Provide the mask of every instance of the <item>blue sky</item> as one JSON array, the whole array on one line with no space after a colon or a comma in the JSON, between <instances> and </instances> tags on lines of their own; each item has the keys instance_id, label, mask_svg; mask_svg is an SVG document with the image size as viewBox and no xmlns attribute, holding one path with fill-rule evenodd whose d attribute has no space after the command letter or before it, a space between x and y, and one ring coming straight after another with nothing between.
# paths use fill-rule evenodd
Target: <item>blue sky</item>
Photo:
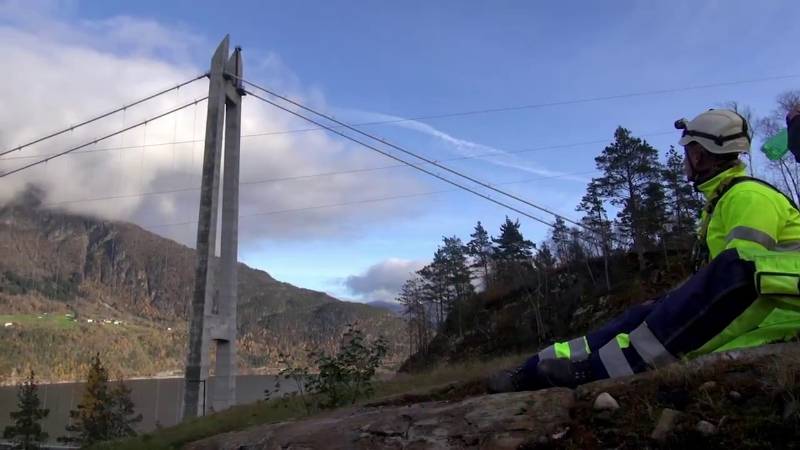
<instances>
[{"instance_id":1,"label":"blue sky","mask_svg":"<svg viewBox=\"0 0 800 450\"><path fill-rule=\"evenodd\" d=\"M791 0L754 3L750 1L591 2L431 1L387 2L323 1L238 1L220 9L220 2L118 1L20 4L7 2L1 24L30 31L32 23L54 23L67 29L107 30L121 23L149 24L156 33L116 33L114 46L77 39L75 43L135 63L139 57L186 71L203 70L216 43L226 33L244 49L246 78L284 90L351 122L413 117L676 89L675 92L370 127L370 131L436 159L503 151L540 150L523 153L455 161L447 164L494 184L550 177L505 187L513 192L572 217L604 143L548 149L544 147L610 139L618 124L634 130L663 152L678 140L678 133L669 133L674 120L732 100L751 106L759 116L771 112L776 94L800 86L800 62L797 57L796 19L800 16L800 3ZM443 235L467 236L478 219L494 234L508 211L465 193L449 193L336 208L317 213L300 212L242 218L241 259L284 281L355 300L388 299L406 275L429 258ZM400 168L338 178L334 185L320 178L312 185L302 180L292 181L247 201L246 211L261 212L449 189L445 184ZM392 164L331 136L289 145L291 156L301 152L304 159L295 161L282 157L280 176ZM253 115L244 132L306 127L248 99ZM245 147L243 179L268 170L252 158ZM523 218L523 232L534 241L545 237L545 227ZM798 77L680 91L688 87L782 76ZM186 241L191 228L156 230L162 234ZM268 150L281 137L264 138L252 145ZM122 217L149 225L139 213ZM275 198L292 198L278 208ZM86 115L108 108L100 103Z\"/></svg>"}]
</instances>

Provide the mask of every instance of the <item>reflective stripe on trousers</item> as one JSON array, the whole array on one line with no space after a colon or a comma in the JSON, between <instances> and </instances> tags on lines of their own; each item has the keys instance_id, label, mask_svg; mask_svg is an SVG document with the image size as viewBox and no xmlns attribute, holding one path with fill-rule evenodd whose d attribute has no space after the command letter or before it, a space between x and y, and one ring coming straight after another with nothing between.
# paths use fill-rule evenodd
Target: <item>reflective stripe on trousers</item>
<instances>
[{"instance_id":1,"label":"reflective stripe on trousers","mask_svg":"<svg viewBox=\"0 0 800 450\"><path fill-rule=\"evenodd\" d=\"M656 337L650 329L646 321L644 322L629 334L619 334L616 338L611 340L598 351L599 358L610 377L616 377L630 375L635 372L629 363L623 352L623 348L632 348L648 366L655 368L669 364L678 360L663 345Z\"/></svg>"},{"instance_id":2,"label":"reflective stripe on trousers","mask_svg":"<svg viewBox=\"0 0 800 450\"><path fill-rule=\"evenodd\" d=\"M606 344L598 350L599 358L609 376L613 378L632 375L634 372L623 353L622 349L617 339L612 339Z\"/></svg>"},{"instance_id":3,"label":"reflective stripe on trousers","mask_svg":"<svg viewBox=\"0 0 800 450\"><path fill-rule=\"evenodd\" d=\"M569 359L572 361L582 361L588 358L590 351L585 337L579 337L566 342L559 342L549 346L539 352L538 355L540 360L560 358Z\"/></svg>"}]
</instances>

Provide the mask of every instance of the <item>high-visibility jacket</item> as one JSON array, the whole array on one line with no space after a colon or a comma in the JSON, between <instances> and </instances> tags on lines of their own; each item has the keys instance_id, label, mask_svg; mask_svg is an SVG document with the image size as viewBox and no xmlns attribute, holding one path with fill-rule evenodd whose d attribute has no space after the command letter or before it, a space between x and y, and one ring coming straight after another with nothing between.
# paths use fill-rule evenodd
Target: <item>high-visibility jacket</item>
<instances>
[{"instance_id":1,"label":"high-visibility jacket","mask_svg":"<svg viewBox=\"0 0 800 450\"><path fill-rule=\"evenodd\" d=\"M709 218L704 211L701 222L708 223L705 239L712 259L725 249L736 249L741 258L753 261L756 266L756 286L761 295L748 311L737 318L725 331L688 356L745 347L756 346L797 336L800 326L800 242L800 213L785 196L771 187L757 181L744 181L736 184L726 191L720 199L715 198L723 187L732 180L746 175L744 165L740 164L719 174L698 187L708 202L718 200ZM754 323L759 325L753 330Z\"/></svg>"},{"instance_id":2,"label":"high-visibility jacket","mask_svg":"<svg viewBox=\"0 0 800 450\"><path fill-rule=\"evenodd\" d=\"M758 297L746 311L736 318L721 332L687 355L692 357L713 352L760 345L796 337L800 331L800 213L783 194L762 182L749 180L732 183L734 179L746 176L744 164L740 164L721 173L697 187L713 208L706 208L701 219L701 236L707 245L710 259L714 259L724 250L735 249L739 257L755 263L755 285L759 291ZM595 350L585 335L566 342L557 342L539 352L538 359L563 358L580 361L589 357ZM606 324L605 328L613 330L618 326L630 328L631 324L638 325L652 308L643 306L630 309L618 324ZM615 336L620 348L630 347L629 334L623 331Z\"/></svg>"},{"instance_id":3,"label":"high-visibility jacket","mask_svg":"<svg viewBox=\"0 0 800 450\"><path fill-rule=\"evenodd\" d=\"M793 206L786 197L772 188L756 181L745 181L732 186L716 204L709 220L704 211L702 221L710 220L706 234L706 241L712 259L724 250L733 248L740 250L800 251L800 213ZM740 164L719 174L697 187L709 202L714 200L719 188L734 179L746 176L745 167Z\"/></svg>"}]
</instances>

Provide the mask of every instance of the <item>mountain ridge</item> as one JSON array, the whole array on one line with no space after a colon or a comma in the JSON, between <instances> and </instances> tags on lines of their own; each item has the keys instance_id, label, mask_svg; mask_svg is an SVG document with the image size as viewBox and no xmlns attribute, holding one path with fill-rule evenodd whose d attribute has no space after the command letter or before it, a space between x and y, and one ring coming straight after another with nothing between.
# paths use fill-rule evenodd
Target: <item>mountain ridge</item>
<instances>
[{"instance_id":1,"label":"mountain ridge","mask_svg":"<svg viewBox=\"0 0 800 450\"><path fill-rule=\"evenodd\" d=\"M43 378L55 380L79 376L92 351L108 353L110 368L121 376L144 376L181 367L184 359L186 324L193 287L195 256L193 249L157 235L131 223L105 220L42 207L28 198L0 206L0 278L0 319L12 326L0 328L0 338L13 343L0 352L0 381L12 378L28 368L34 368ZM310 350L335 351L348 324L355 323L371 338L383 333L391 341L391 356L402 354L402 322L390 313L365 305L341 301L324 293L298 287L276 280L265 271L239 263L239 301L238 306L239 364L245 371L257 367L275 367L281 353L300 363L307 362L306 352ZM106 352L103 343L109 343L114 351Z\"/></svg>"}]
</instances>

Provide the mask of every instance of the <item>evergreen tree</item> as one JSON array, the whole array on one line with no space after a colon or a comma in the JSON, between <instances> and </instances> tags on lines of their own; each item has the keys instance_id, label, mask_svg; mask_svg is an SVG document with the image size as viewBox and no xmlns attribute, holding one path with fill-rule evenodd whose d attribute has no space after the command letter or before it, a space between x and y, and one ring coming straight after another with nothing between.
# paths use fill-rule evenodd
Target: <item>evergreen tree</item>
<instances>
[{"instance_id":1,"label":"evergreen tree","mask_svg":"<svg viewBox=\"0 0 800 450\"><path fill-rule=\"evenodd\" d=\"M666 223L667 219L666 208L666 196L660 180L648 183L644 191L644 195L642 200L643 212L641 223L642 230L650 246L662 240L664 235L667 230ZM662 170L659 175L664 172Z\"/></svg>"},{"instance_id":2,"label":"evergreen tree","mask_svg":"<svg viewBox=\"0 0 800 450\"><path fill-rule=\"evenodd\" d=\"M448 300L448 278L446 257L441 247L435 251L432 262L417 272L422 281L422 287L423 302L431 306L435 313L435 320L437 327L442 325L445 318L446 310L445 306Z\"/></svg>"},{"instance_id":3,"label":"evergreen tree","mask_svg":"<svg viewBox=\"0 0 800 450\"><path fill-rule=\"evenodd\" d=\"M545 241L538 250L534 258L534 261L538 270L544 272L551 272L555 267L556 261L547 243Z\"/></svg>"},{"instance_id":4,"label":"evergreen tree","mask_svg":"<svg viewBox=\"0 0 800 450\"><path fill-rule=\"evenodd\" d=\"M66 427L66 431L72 435L59 438L62 442L85 445L135 434L132 425L141 420L141 415L132 417L133 413L133 404L130 398L130 390L121 383L113 391L109 386L108 370L103 366L98 353L92 359L82 399L75 410L70 411L70 422Z\"/></svg>"},{"instance_id":5,"label":"evergreen tree","mask_svg":"<svg viewBox=\"0 0 800 450\"><path fill-rule=\"evenodd\" d=\"M586 227L593 231L587 231L586 236L589 241L596 243L597 249L599 254L607 253L610 249L611 223L608 219L604 202L600 194L600 190L596 180L592 180L587 187L587 190L576 210L584 213L581 223Z\"/></svg>"},{"instance_id":6,"label":"evergreen tree","mask_svg":"<svg viewBox=\"0 0 800 450\"><path fill-rule=\"evenodd\" d=\"M441 248L446 266L446 282L448 286L448 294L446 302L446 306L447 314L449 315L456 311L459 328L459 334L463 336L463 319L462 315L463 303L474 294L474 288L471 282L471 273L468 266L468 261L466 255L466 248L460 239L454 236L443 238L443 245Z\"/></svg>"},{"instance_id":7,"label":"evergreen tree","mask_svg":"<svg viewBox=\"0 0 800 450\"><path fill-rule=\"evenodd\" d=\"M501 225L499 237L491 239L497 245L493 256L497 270L497 277L501 280L507 282L520 278L524 269L531 268L530 263L532 256L532 250L536 246L530 241L525 239L521 233L519 220L512 221L506 216L505 222Z\"/></svg>"},{"instance_id":8,"label":"evergreen tree","mask_svg":"<svg viewBox=\"0 0 800 450\"><path fill-rule=\"evenodd\" d=\"M429 308L425 301L423 280L419 277L415 277L408 280L404 283L398 296L397 301L404 306L404 315L408 318L409 336L409 345L410 351L415 352L426 351L431 338L430 327Z\"/></svg>"},{"instance_id":9,"label":"evergreen tree","mask_svg":"<svg viewBox=\"0 0 800 450\"><path fill-rule=\"evenodd\" d=\"M115 438L133 436L136 434L134 426L143 420L142 414L135 414L134 404L131 398L131 389L120 380L110 392L112 401L111 420L111 433Z\"/></svg>"},{"instance_id":10,"label":"evergreen tree","mask_svg":"<svg viewBox=\"0 0 800 450\"><path fill-rule=\"evenodd\" d=\"M18 411L11 412L10 416L15 424L4 427L3 438L11 440L14 444L13 449L27 450L40 449L39 443L48 439L48 434L42 430L41 421L49 415L49 409L40 408L40 401L38 395L38 387L35 381L35 373L31 370L27 379L17 387Z\"/></svg>"},{"instance_id":11,"label":"evergreen tree","mask_svg":"<svg viewBox=\"0 0 800 450\"><path fill-rule=\"evenodd\" d=\"M550 232L550 238L552 242L556 257L562 265L567 265L570 261L569 247L570 235L569 229L564 221L561 217L557 217Z\"/></svg>"},{"instance_id":12,"label":"evergreen tree","mask_svg":"<svg viewBox=\"0 0 800 450\"><path fill-rule=\"evenodd\" d=\"M505 261L511 261L519 263L524 263L529 261L532 256L532 249L536 246L530 241L525 239L521 233L519 220L512 221L506 216L505 222L500 226L500 234L498 238L492 238L492 241L497 245L494 254L496 260Z\"/></svg>"},{"instance_id":13,"label":"evergreen tree","mask_svg":"<svg viewBox=\"0 0 800 450\"><path fill-rule=\"evenodd\" d=\"M600 195L610 200L612 204L622 207L617 216L621 233L633 243L633 247L639 257L640 269L644 268L644 253L647 248L653 246L652 224L656 222L651 216L657 211L648 210L648 206L657 200L659 178L661 171L657 150L643 140L632 136L629 130L619 126L615 132L615 140L595 159L597 167L604 175L596 180L597 188Z\"/></svg>"},{"instance_id":14,"label":"evergreen tree","mask_svg":"<svg viewBox=\"0 0 800 450\"><path fill-rule=\"evenodd\" d=\"M470 264L470 268L480 271L480 277L484 288L488 286L490 275L490 266L493 254L493 248L491 239L487 231L485 230L480 221L478 221L473 233L470 235L471 239L467 244L467 253L472 259L472 264Z\"/></svg>"},{"instance_id":15,"label":"evergreen tree","mask_svg":"<svg viewBox=\"0 0 800 450\"><path fill-rule=\"evenodd\" d=\"M679 248L690 248L695 237L697 222L703 203L691 185L686 180L684 172L684 157L672 145L667 154L666 164L662 176L666 193L666 212L668 228L667 239L667 245Z\"/></svg>"},{"instance_id":16,"label":"evergreen tree","mask_svg":"<svg viewBox=\"0 0 800 450\"><path fill-rule=\"evenodd\" d=\"M593 179L589 184L585 195L576 209L578 211L585 212L581 221L584 226L593 231L584 233L587 241L595 243L595 252L603 257L606 288L611 289L609 262L609 255L611 251L611 222L608 220L604 202L600 194L600 190L596 181Z\"/></svg>"},{"instance_id":17,"label":"evergreen tree","mask_svg":"<svg viewBox=\"0 0 800 450\"><path fill-rule=\"evenodd\" d=\"M452 293L451 298L456 302L461 301L470 296L474 293L474 289L471 283L471 276L466 253L466 249L459 237L454 236L443 238L443 246L441 247L446 267L446 279L449 289Z\"/></svg>"}]
</instances>

